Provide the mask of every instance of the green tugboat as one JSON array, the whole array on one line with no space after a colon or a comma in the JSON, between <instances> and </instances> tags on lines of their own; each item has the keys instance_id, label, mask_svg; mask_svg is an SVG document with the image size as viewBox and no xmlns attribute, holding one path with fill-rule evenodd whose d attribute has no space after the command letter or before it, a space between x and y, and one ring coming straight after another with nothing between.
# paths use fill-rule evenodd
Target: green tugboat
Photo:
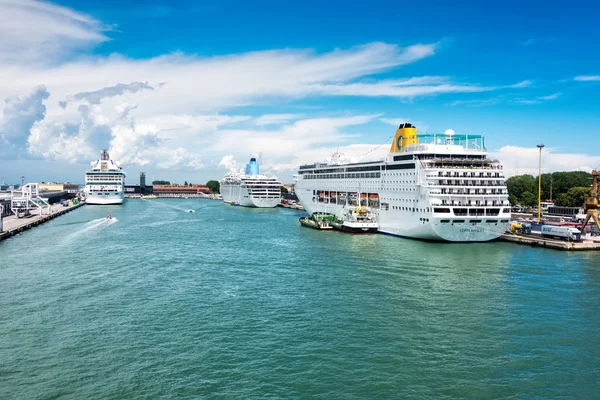
<instances>
[{"instance_id":1,"label":"green tugboat","mask_svg":"<svg viewBox=\"0 0 600 400\"><path fill-rule=\"evenodd\" d=\"M320 230L332 230L333 228L332 222L333 224L336 219L335 215L327 213L316 212L309 217L303 217L299 219L301 225L307 227Z\"/></svg>"}]
</instances>

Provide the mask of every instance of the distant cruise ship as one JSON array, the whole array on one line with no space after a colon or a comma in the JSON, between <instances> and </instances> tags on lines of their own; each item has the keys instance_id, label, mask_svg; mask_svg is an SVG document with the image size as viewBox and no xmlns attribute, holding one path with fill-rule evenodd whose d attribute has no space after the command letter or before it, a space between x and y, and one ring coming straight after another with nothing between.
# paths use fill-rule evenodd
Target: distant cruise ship
<instances>
[{"instance_id":1,"label":"distant cruise ship","mask_svg":"<svg viewBox=\"0 0 600 400\"><path fill-rule=\"evenodd\" d=\"M320 212L334 213L340 218L346 205L355 206L359 195L376 215L380 232L406 237L429 240L461 242L480 242L492 240L503 234L510 220L510 207L503 169L497 160L488 160L482 135L455 134L450 129L444 134L417 134L416 128L407 123L399 126L387 157L380 161L353 163L345 163L338 157L327 162L301 166L296 177L295 193L309 213Z\"/></svg>"},{"instance_id":2,"label":"distant cruise ship","mask_svg":"<svg viewBox=\"0 0 600 400\"><path fill-rule=\"evenodd\" d=\"M110 158L107 150L101 150L100 159L95 161L91 162L91 166L86 173L86 184L85 188L86 204L98 204L102 205L115 204L122 204L124 197L124 187L126 174L122 171L122 167L118 163L114 163Z\"/></svg>"},{"instance_id":3,"label":"distant cruise ship","mask_svg":"<svg viewBox=\"0 0 600 400\"><path fill-rule=\"evenodd\" d=\"M255 158L251 158L243 174L237 171L233 170L226 175L220 182L220 191L223 198L224 202L237 205L249 207L268 208L276 207L281 202L281 182L275 177L269 177L259 174L259 167Z\"/></svg>"}]
</instances>

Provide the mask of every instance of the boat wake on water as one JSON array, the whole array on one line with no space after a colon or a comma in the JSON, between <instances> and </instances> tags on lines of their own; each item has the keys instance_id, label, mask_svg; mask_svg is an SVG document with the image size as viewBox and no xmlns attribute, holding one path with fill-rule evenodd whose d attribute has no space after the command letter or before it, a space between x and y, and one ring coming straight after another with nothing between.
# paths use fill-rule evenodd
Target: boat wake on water
<instances>
[{"instance_id":1,"label":"boat wake on water","mask_svg":"<svg viewBox=\"0 0 600 400\"><path fill-rule=\"evenodd\" d=\"M84 235L97 229L111 225L115 224L119 220L114 217L109 218L105 217L103 218L96 219L86 222L82 228L74 231L69 234L65 239L65 243L69 243L74 240Z\"/></svg>"}]
</instances>

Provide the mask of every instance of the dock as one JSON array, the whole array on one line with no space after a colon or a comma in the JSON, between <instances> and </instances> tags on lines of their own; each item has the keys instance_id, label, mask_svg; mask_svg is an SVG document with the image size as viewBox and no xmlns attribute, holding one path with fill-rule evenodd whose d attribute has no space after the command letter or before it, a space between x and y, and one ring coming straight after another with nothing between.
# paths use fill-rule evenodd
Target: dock
<instances>
[{"instance_id":1,"label":"dock","mask_svg":"<svg viewBox=\"0 0 600 400\"><path fill-rule=\"evenodd\" d=\"M13 215L3 218L3 230L0 234L0 241L1 241L24 231L72 211L84 205L86 203L80 202L79 204L75 205L64 206L59 204L55 204L51 206L51 210L49 214L37 215L35 214L27 217L19 218Z\"/></svg>"},{"instance_id":2,"label":"dock","mask_svg":"<svg viewBox=\"0 0 600 400\"><path fill-rule=\"evenodd\" d=\"M574 251L587 251L600 250L600 241L585 240L581 242L576 242L546 238L539 235L519 235L511 233L504 233L498 240L537 247L541 247L559 250Z\"/></svg>"}]
</instances>

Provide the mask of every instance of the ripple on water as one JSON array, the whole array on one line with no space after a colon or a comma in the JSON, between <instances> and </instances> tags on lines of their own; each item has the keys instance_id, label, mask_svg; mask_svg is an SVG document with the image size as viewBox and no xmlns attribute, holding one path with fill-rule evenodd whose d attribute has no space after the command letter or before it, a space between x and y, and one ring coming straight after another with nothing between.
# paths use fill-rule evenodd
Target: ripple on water
<instances>
[{"instance_id":1,"label":"ripple on water","mask_svg":"<svg viewBox=\"0 0 600 400\"><path fill-rule=\"evenodd\" d=\"M84 207L0 244L1 398L187 398L210 397L239 398L479 398L564 397L589 398L596 397L600 354L599 327L600 274L596 259L587 254L567 254L500 243L469 245L435 244L380 235L360 236L302 229L297 222L301 213L287 209L254 210L195 199L144 201L129 200L123 207ZM103 218L109 213L116 219Z\"/></svg>"}]
</instances>

